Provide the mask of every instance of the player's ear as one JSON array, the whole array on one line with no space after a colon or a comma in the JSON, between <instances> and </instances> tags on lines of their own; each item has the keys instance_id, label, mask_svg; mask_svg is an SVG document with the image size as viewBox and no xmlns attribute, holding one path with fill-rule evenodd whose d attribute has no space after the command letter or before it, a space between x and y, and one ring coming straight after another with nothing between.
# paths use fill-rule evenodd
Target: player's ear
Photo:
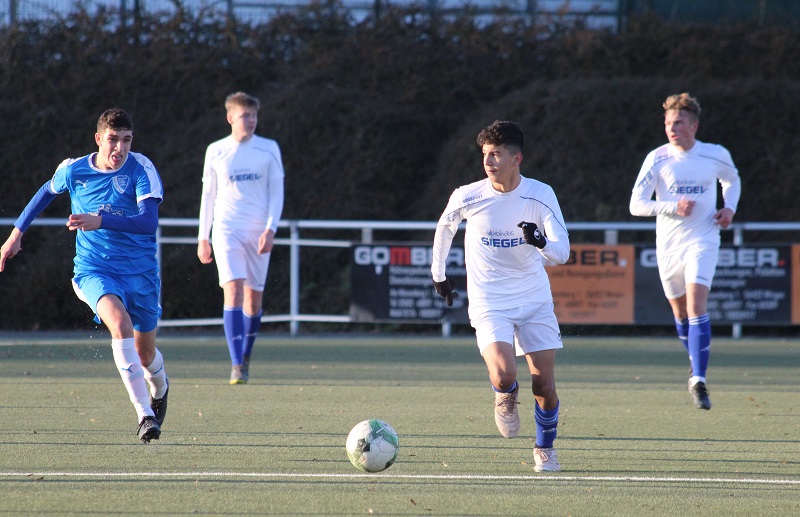
<instances>
[{"instance_id":1,"label":"player's ear","mask_svg":"<svg viewBox=\"0 0 800 517\"><path fill-rule=\"evenodd\" d=\"M101 147L102 139L102 135L98 133L95 133L95 141L99 148L100 145Z\"/></svg>"}]
</instances>

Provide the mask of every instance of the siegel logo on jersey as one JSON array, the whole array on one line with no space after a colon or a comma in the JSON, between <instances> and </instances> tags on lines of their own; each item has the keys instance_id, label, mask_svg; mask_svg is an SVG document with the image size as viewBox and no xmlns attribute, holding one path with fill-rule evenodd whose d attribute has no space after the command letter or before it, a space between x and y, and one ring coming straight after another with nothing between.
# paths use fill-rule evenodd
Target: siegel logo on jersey
<instances>
[{"instance_id":1,"label":"siegel logo on jersey","mask_svg":"<svg viewBox=\"0 0 800 517\"><path fill-rule=\"evenodd\" d=\"M688 185L674 184L670 187L669 192L674 195L679 194L701 194L705 193L709 189L701 185Z\"/></svg>"},{"instance_id":2,"label":"siegel logo on jersey","mask_svg":"<svg viewBox=\"0 0 800 517\"><path fill-rule=\"evenodd\" d=\"M234 174L229 176L228 179L230 183L233 183L249 181L256 181L261 179L263 177L259 174L255 173L245 173L241 174Z\"/></svg>"},{"instance_id":3,"label":"siegel logo on jersey","mask_svg":"<svg viewBox=\"0 0 800 517\"><path fill-rule=\"evenodd\" d=\"M525 243L524 238L520 237L514 237L514 231L506 230L488 230L485 237L481 237L481 243L486 246L501 248L509 248L519 246Z\"/></svg>"}]
</instances>

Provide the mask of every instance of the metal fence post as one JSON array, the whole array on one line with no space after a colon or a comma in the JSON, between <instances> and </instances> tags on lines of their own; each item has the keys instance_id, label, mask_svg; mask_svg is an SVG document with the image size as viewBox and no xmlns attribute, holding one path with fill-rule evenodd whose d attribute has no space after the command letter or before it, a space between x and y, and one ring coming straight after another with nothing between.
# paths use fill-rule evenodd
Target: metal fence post
<instances>
[{"instance_id":1,"label":"metal fence post","mask_svg":"<svg viewBox=\"0 0 800 517\"><path fill-rule=\"evenodd\" d=\"M733 244L738 247L743 245L743 231L741 226L734 224L732 229L733 231ZM737 322L732 325L732 338L737 339L742 339L742 322Z\"/></svg>"},{"instance_id":2,"label":"metal fence post","mask_svg":"<svg viewBox=\"0 0 800 517\"><path fill-rule=\"evenodd\" d=\"M300 300L300 246L299 241L300 237L299 228L297 221L290 221L290 318L290 334L295 337L298 333L299 328Z\"/></svg>"},{"instance_id":3,"label":"metal fence post","mask_svg":"<svg viewBox=\"0 0 800 517\"><path fill-rule=\"evenodd\" d=\"M163 282L162 273L162 234L161 225L157 226L155 235L156 239L156 258L157 262L158 272L159 281L161 285L159 289L159 296L158 301L159 307L161 307L162 301Z\"/></svg>"}]
</instances>

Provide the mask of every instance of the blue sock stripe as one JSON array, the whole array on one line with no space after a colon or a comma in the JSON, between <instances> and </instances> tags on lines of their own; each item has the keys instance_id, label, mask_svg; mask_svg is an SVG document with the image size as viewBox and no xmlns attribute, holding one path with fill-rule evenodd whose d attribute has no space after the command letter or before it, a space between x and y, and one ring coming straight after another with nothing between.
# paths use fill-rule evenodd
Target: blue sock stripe
<instances>
[{"instance_id":1,"label":"blue sock stripe","mask_svg":"<svg viewBox=\"0 0 800 517\"><path fill-rule=\"evenodd\" d=\"M689 325L699 325L703 323L710 322L710 318L708 314L707 313L700 316L693 318L689 318L688 323L689 321Z\"/></svg>"},{"instance_id":2,"label":"blue sock stripe","mask_svg":"<svg viewBox=\"0 0 800 517\"><path fill-rule=\"evenodd\" d=\"M558 422L559 406L558 406L552 410L545 410L541 409L537 402L534 411L534 415L536 422L546 425L552 424Z\"/></svg>"},{"instance_id":3,"label":"blue sock stripe","mask_svg":"<svg viewBox=\"0 0 800 517\"><path fill-rule=\"evenodd\" d=\"M549 418L546 418L537 414L535 417L536 422L546 426L548 426L558 422L558 416L557 414Z\"/></svg>"},{"instance_id":4,"label":"blue sock stripe","mask_svg":"<svg viewBox=\"0 0 800 517\"><path fill-rule=\"evenodd\" d=\"M500 393L510 393L514 391L514 390L518 388L518 381L517 383L516 379L510 388L506 390L502 390L498 389L493 385L491 385L492 388L495 392Z\"/></svg>"}]
</instances>

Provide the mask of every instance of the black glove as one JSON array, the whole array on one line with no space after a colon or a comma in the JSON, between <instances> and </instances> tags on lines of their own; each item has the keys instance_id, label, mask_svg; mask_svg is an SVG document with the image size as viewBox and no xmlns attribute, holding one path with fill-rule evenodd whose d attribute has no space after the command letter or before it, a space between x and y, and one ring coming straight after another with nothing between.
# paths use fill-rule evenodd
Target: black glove
<instances>
[{"instance_id":1,"label":"black glove","mask_svg":"<svg viewBox=\"0 0 800 517\"><path fill-rule=\"evenodd\" d=\"M524 238L527 243L540 249L544 248L547 243L547 239L539 230L535 223L522 221L517 226L522 229Z\"/></svg>"},{"instance_id":2,"label":"black glove","mask_svg":"<svg viewBox=\"0 0 800 517\"><path fill-rule=\"evenodd\" d=\"M444 298L445 298L447 306L450 307L453 305L453 300L460 295L452 289L455 287L455 282L451 279L445 279L444 281L440 282L433 281L434 285L437 294Z\"/></svg>"}]
</instances>

